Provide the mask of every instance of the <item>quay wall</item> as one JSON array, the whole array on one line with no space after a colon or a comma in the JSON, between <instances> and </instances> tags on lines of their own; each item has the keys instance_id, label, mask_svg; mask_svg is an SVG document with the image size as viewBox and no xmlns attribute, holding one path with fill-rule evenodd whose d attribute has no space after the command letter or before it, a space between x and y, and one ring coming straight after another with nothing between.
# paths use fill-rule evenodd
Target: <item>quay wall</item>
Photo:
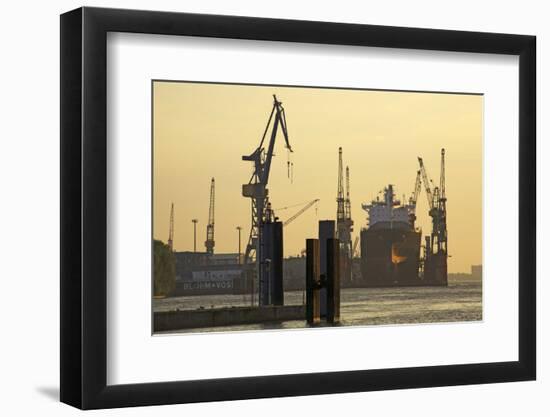
<instances>
[{"instance_id":1,"label":"quay wall","mask_svg":"<svg viewBox=\"0 0 550 417\"><path fill-rule=\"evenodd\" d=\"M197 310L186 310L154 312L154 332L167 331L171 331L204 327L210 327L271 322L279 322L293 320L305 320L305 306L301 305L292 305L288 306L243 307L220 308Z\"/></svg>"}]
</instances>

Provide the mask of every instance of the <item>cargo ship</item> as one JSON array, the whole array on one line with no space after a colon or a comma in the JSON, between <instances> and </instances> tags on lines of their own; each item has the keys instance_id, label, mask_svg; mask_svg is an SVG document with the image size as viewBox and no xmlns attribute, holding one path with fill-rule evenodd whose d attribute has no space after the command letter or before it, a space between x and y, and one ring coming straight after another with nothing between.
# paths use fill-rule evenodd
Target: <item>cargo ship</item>
<instances>
[{"instance_id":1,"label":"cargo ship","mask_svg":"<svg viewBox=\"0 0 550 417\"><path fill-rule=\"evenodd\" d=\"M363 204L362 208L367 212L367 227L362 229L360 234L361 248L361 286L370 287L407 286L429 285L420 277L420 267L421 231L415 229L415 203L404 204L399 200L395 198L394 188L391 184L384 188L382 199L379 197L368 204Z\"/></svg>"}]
</instances>

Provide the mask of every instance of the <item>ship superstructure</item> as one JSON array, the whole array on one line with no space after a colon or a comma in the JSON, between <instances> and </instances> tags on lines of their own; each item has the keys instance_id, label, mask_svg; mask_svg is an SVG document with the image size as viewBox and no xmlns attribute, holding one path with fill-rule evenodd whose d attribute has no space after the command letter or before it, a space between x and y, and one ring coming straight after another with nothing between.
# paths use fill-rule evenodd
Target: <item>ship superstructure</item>
<instances>
[{"instance_id":1,"label":"ship superstructure","mask_svg":"<svg viewBox=\"0 0 550 417\"><path fill-rule=\"evenodd\" d=\"M394 187L391 183L383 189L383 199L378 198L374 200L369 204L362 204L362 208L367 212L367 225L369 229L399 229L408 230L415 226L410 222L413 215L414 217L416 203L403 205L401 201L395 198Z\"/></svg>"}]
</instances>

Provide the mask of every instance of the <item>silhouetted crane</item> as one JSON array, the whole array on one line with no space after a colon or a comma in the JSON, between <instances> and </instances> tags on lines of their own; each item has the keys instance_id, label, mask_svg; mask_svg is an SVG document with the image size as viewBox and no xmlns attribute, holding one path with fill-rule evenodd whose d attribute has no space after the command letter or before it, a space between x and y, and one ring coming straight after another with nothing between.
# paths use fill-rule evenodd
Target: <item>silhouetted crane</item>
<instances>
[{"instance_id":1,"label":"silhouetted crane","mask_svg":"<svg viewBox=\"0 0 550 417\"><path fill-rule=\"evenodd\" d=\"M215 200L215 180L213 177L211 180L210 192L209 209L209 213L207 226L206 231L206 238L205 245L207 253L212 254L214 253L214 248L215 244L214 237L214 226L215 218L214 220Z\"/></svg>"},{"instance_id":2,"label":"silhouetted crane","mask_svg":"<svg viewBox=\"0 0 550 417\"><path fill-rule=\"evenodd\" d=\"M445 174L445 149L441 149L441 163L440 182L439 186L434 187L433 192L429 184L433 184L428 174L424 164L422 158L418 157L421 172L428 199L429 209L429 214L432 219L432 231L429 248L426 248L427 254L438 253L447 253L447 239L446 216Z\"/></svg>"},{"instance_id":3,"label":"silhouetted crane","mask_svg":"<svg viewBox=\"0 0 550 417\"><path fill-rule=\"evenodd\" d=\"M171 203L171 207L169 225L169 229L168 244L170 251L173 251L173 247L174 229L174 205L175 204Z\"/></svg>"},{"instance_id":4,"label":"silhouetted crane","mask_svg":"<svg viewBox=\"0 0 550 417\"><path fill-rule=\"evenodd\" d=\"M244 264L249 263L254 257L257 262L259 258L261 225L265 222L269 222L273 221L273 212L270 208L267 188L276 137L280 126L285 139L286 148L292 152L288 137L286 118L282 102L278 101L276 96L273 94L273 106L266 126L259 145L250 155L243 156L242 159L246 161L250 161L254 163L254 171L248 183L243 185L242 192L242 196L251 198L252 202L251 227L248 243L246 247L244 258ZM263 145L268 131L271 125L273 120L269 142L266 150Z\"/></svg>"},{"instance_id":5,"label":"silhouetted crane","mask_svg":"<svg viewBox=\"0 0 550 417\"><path fill-rule=\"evenodd\" d=\"M342 148L340 146L339 150L338 173L337 206L336 231L336 236L339 240L341 265L341 274L343 281L350 282L352 277L351 272L352 245L351 236L353 221L351 218L351 211L349 179L349 167L346 167L346 196L344 196Z\"/></svg>"}]
</instances>

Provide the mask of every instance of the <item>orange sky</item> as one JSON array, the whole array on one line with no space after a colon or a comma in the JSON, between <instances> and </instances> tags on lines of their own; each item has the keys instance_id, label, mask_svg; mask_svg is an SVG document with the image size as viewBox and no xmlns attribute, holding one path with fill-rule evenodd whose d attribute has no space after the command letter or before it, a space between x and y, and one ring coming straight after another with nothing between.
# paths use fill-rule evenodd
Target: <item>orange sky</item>
<instances>
[{"instance_id":1,"label":"orange sky","mask_svg":"<svg viewBox=\"0 0 550 417\"><path fill-rule=\"evenodd\" d=\"M216 178L215 253L237 252L237 226L242 226L242 247L244 251L250 228L250 199L241 196L241 185L249 181L253 163L240 160L242 156L250 154L258 145L272 107L272 94L277 94L285 109L293 153L294 177L292 183L287 175L287 155L282 134L278 134L268 187L273 208L285 207L319 198L318 209L311 208L284 229L284 256L297 255L305 247L305 238L317 236L317 220L336 218L338 147L343 147L344 166L349 165L352 212L355 228L352 240L365 225L366 215L360 204L370 201L389 183L394 184L399 198L412 194L418 164L417 156L422 156L434 184L439 182L440 148L446 148L446 188L448 200L449 272L469 272L471 264L482 264L482 153L483 97L478 95L439 94L355 90L232 85L168 82L154 82L154 162L153 225L155 238L166 241L168 236L170 203L175 203L175 251L193 250L193 218L197 218L197 249L203 251L208 213L210 179ZM431 228L424 188L417 204L417 225L428 233ZM275 212L283 221L299 210L300 206Z\"/></svg>"}]
</instances>

